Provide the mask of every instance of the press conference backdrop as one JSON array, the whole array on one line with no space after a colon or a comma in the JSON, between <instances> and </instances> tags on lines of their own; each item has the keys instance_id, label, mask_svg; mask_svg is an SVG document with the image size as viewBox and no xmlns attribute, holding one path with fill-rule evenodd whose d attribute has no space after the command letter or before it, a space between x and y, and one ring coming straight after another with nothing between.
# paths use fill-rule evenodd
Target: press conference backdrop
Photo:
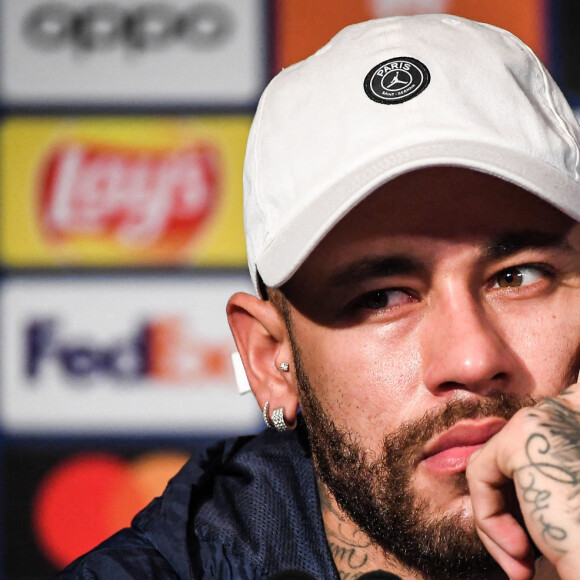
<instances>
[{"instance_id":1,"label":"press conference backdrop","mask_svg":"<svg viewBox=\"0 0 580 580\"><path fill-rule=\"evenodd\" d=\"M571 0L278 0L3 0L0 4L0 556L1 580L42 580L131 520L134 514L158 493L195 447L232 434L257 432L261 415L252 395L238 395L229 358L234 348L225 317L225 302L235 290L252 291L246 270L242 222L241 178L245 143L259 94L275 72L315 51L344 25L375 17L426 12L454 13L508 28L533 47L576 104L580 90L578 30L580 6Z\"/></svg>"}]
</instances>

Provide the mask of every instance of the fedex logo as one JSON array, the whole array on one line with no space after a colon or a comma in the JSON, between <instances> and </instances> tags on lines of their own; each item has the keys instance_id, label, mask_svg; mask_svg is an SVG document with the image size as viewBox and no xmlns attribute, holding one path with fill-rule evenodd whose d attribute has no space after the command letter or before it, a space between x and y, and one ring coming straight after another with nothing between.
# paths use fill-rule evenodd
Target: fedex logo
<instances>
[{"instance_id":1,"label":"fedex logo","mask_svg":"<svg viewBox=\"0 0 580 580\"><path fill-rule=\"evenodd\" d=\"M235 346L228 328L223 306L234 291L253 289L246 273L208 273L198 276L181 275L48 277L37 276L7 277L0 295L3 363L0 368L0 424L4 431L16 434L49 432L54 433L235 433L258 426L262 414L253 397L239 397L230 358Z\"/></svg>"},{"instance_id":2,"label":"fedex logo","mask_svg":"<svg viewBox=\"0 0 580 580\"><path fill-rule=\"evenodd\" d=\"M118 383L134 383L148 378L166 383L195 385L212 380L229 380L233 383L229 361L231 346L226 344L212 344L189 333L182 319L169 317L144 322L131 330L122 338L105 341L96 341L69 335L64 331L62 323L55 318L49 318L33 320L25 327L24 346L24 374L33 381L39 378L49 369L57 371L71 382L81 384L85 379L96 378L108 379Z\"/></svg>"}]
</instances>

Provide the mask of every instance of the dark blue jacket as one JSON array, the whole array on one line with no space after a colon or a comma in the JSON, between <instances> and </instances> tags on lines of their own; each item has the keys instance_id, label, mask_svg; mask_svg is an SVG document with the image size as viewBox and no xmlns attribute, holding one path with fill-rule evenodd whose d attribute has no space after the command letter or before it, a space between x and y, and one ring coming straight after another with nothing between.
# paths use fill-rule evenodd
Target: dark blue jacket
<instances>
[{"instance_id":1,"label":"dark blue jacket","mask_svg":"<svg viewBox=\"0 0 580 580\"><path fill-rule=\"evenodd\" d=\"M340 580L325 538L312 462L302 429L281 433L269 430L257 436L228 440L206 451L199 457L191 459L170 482L165 492L135 517L130 528L121 531L72 564L57 577L61 580L82 579L125 580L129 579L190 580L251 580L266 579L279 570L298 569L310 573L317 579Z\"/></svg>"}]
</instances>

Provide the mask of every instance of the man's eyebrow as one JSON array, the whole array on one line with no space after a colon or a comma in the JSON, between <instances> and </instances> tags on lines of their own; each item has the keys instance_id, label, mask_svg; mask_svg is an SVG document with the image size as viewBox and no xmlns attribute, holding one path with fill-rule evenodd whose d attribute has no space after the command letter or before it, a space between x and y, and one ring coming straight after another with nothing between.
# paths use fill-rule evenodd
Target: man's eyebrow
<instances>
[{"instance_id":1,"label":"man's eyebrow","mask_svg":"<svg viewBox=\"0 0 580 580\"><path fill-rule=\"evenodd\" d=\"M523 231L509 232L494 240L484 248L483 257L490 260L505 258L525 250L532 249L544 249L553 248L565 250L572 248L564 235L532 230Z\"/></svg>"},{"instance_id":2,"label":"man's eyebrow","mask_svg":"<svg viewBox=\"0 0 580 580\"><path fill-rule=\"evenodd\" d=\"M358 283L368 279L414 273L425 270L424 266L418 261L409 257L400 255L393 256L369 257L351 263L340 269L331 275L328 281L328 286L340 286L348 284Z\"/></svg>"}]
</instances>

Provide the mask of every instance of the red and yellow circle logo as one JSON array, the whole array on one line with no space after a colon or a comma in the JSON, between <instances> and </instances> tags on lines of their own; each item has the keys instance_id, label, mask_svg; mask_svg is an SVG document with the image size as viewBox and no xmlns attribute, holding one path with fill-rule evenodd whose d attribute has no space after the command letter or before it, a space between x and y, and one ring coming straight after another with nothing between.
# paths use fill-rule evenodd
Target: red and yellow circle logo
<instances>
[{"instance_id":1,"label":"red and yellow circle logo","mask_svg":"<svg viewBox=\"0 0 580 580\"><path fill-rule=\"evenodd\" d=\"M161 452L146 454L129 461L110 453L89 452L75 455L58 464L46 477L39 487L33 508L33 526L39 545L47 558L58 568L63 567L101 542L117 531L129 525L133 517L155 497L162 493L169 479L180 469L187 459L185 454L174 452Z\"/></svg>"}]
</instances>

